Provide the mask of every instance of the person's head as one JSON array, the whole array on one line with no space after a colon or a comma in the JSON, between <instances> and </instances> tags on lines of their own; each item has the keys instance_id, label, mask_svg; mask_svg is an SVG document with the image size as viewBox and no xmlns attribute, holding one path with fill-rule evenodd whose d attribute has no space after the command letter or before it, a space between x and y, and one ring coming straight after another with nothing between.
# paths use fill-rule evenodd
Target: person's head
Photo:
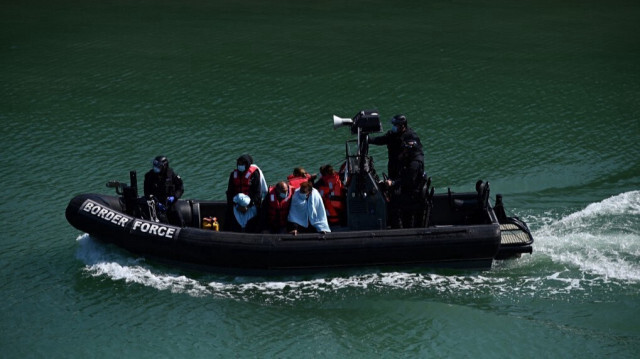
<instances>
[{"instance_id":1,"label":"person's head","mask_svg":"<svg viewBox=\"0 0 640 359\"><path fill-rule=\"evenodd\" d=\"M326 164L320 168L320 172L322 176L329 176L334 174L335 172L335 171L331 164Z\"/></svg>"},{"instance_id":2,"label":"person's head","mask_svg":"<svg viewBox=\"0 0 640 359\"><path fill-rule=\"evenodd\" d=\"M154 172L159 174L163 173L167 173L166 172L169 166L169 163L167 157L160 155L156 157L155 157L153 161L152 160L153 170Z\"/></svg>"},{"instance_id":3,"label":"person's head","mask_svg":"<svg viewBox=\"0 0 640 359\"><path fill-rule=\"evenodd\" d=\"M281 199L282 199L286 198L289 190L289 186L285 181L281 181L276 184L275 189L276 195Z\"/></svg>"},{"instance_id":4,"label":"person's head","mask_svg":"<svg viewBox=\"0 0 640 359\"><path fill-rule=\"evenodd\" d=\"M402 133L406 131L407 125L407 120L405 116L401 114L394 116L391 121L392 125L392 127L391 131L395 133Z\"/></svg>"},{"instance_id":5,"label":"person's head","mask_svg":"<svg viewBox=\"0 0 640 359\"><path fill-rule=\"evenodd\" d=\"M306 177L307 173L305 169L301 167L295 167L293 171L293 175L297 177Z\"/></svg>"},{"instance_id":6,"label":"person's head","mask_svg":"<svg viewBox=\"0 0 640 359\"><path fill-rule=\"evenodd\" d=\"M312 192L313 186L312 184L308 182L305 182L301 184L299 190L300 194L302 194L308 197L311 192Z\"/></svg>"},{"instance_id":7,"label":"person's head","mask_svg":"<svg viewBox=\"0 0 640 359\"><path fill-rule=\"evenodd\" d=\"M239 172L244 172L249 168L252 163L253 165L253 160L251 156L247 154L244 154L237 159L237 168Z\"/></svg>"}]
</instances>

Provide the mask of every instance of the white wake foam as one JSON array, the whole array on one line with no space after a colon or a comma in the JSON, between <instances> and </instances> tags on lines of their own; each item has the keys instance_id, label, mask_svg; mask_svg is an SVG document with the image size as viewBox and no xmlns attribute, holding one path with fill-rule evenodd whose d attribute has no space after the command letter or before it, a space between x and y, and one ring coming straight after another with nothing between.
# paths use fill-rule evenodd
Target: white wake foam
<instances>
[{"instance_id":1,"label":"white wake foam","mask_svg":"<svg viewBox=\"0 0 640 359\"><path fill-rule=\"evenodd\" d=\"M545 218L545 225L534 232L534 253L513 261L497 262L493 270L485 272L457 272L445 273L434 271L357 273L340 276L310 277L294 277L283 279L209 276L199 280L164 271L113 247L102 244L85 234L78 238L77 258L86 264L84 269L90 276L110 278L115 281L122 281L193 296L207 296L244 301L258 300L262 303L295 301L337 295L347 292L383 292L400 290L404 293L415 293L454 301L486 296L499 297L554 295L574 296L579 293L602 291L630 283L634 289L640 282L640 236L637 228L640 211L640 190L614 196L559 219ZM615 227L602 224L615 223Z\"/></svg>"},{"instance_id":2,"label":"white wake foam","mask_svg":"<svg viewBox=\"0 0 640 359\"><path fill-rule=\"evenodd\" d=\"M153 268L147 266L142 258L131 258L109 250L106 245L100 243L91 238L87 233L76 238L80 245L75 256L86 264L85 271L93 276L106 276L114 280L122 280L128 283L135 283L155 288L159 290L167 290L178 293L187 293L196 296L207 294L207 289L197 281L186 277L172 274L154 272Z\"/></svg>"},{"instance_id":3,"label":"white wake foam","mask_svg":"<svg viewBox=\"0 0 640 359\"><path fill-rule=\"evenodd\" d=\"M556 225L574 228L581 226L591 227L602 226L606 229L617 228L612 226L613 222L618 225L617 229L638 233L640 221L640 191L632 191L610 197L600 202L590 204L584 209L569 215L561 219Z\"/></svg>"},{"instance_id":4,"label":"white wake foam","mask_svg":"<svg viewBox=\"0 0 640 359\"><path fill-rule=\"evenodd\" d=\"M534 250L545 254L552 258L553 262L579 268L583 273L601 276L606 280L612 279L625 281L640 282L640 191L632 191L613 196L600 202L590 204L581 210L551 222L534 232L535 243Z\"/></svg>"}]
</instances>

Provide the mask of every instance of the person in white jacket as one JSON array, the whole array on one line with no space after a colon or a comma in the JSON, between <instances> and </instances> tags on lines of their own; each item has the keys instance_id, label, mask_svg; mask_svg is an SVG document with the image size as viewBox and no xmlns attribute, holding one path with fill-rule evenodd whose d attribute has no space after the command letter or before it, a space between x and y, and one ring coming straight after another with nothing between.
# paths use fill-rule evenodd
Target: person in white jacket
<instances>
[{"instance_id":1,"label":"person in white jacket","mask_svg":"<svg viewBox=\"0 0 640 359\"><path fill-rule=\"evenodd\" d=\"M322 198L319 192L309 182L301 183L300 188L293 193L291 201L291 205L288 217L289 227L289 233L296 235L299 233L311 233L315 232L322 233L330 232L328 221Z\"/></svg>"}]
</instances>

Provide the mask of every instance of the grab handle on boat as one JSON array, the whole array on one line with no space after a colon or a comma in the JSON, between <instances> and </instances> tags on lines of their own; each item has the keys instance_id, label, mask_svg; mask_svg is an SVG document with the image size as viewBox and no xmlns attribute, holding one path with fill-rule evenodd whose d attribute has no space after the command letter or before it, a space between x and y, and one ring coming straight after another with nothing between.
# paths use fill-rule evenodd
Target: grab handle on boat
<instances>
[{"instance_id":1,"label":"grab handle on boat","mask_svg":"<svg viewBox=\"0 0 640 359\"><path fill-rule=\"evenodd\" d=\"M106 187L111 188L115 188L115 190L118 195L122 195L123 194L123 190L126 185L125 184L118 181L113 180L106 183Z\"/></svg>"}]
</instances>

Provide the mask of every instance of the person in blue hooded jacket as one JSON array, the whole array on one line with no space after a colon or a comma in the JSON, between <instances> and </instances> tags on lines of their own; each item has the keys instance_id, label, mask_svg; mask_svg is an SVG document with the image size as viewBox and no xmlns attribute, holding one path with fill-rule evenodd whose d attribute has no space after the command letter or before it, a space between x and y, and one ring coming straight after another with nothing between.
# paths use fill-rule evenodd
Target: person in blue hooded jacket
<instances>
[{"instance_id":1,"label":"person in blue hooded jacket","mask_svg":"<svg viewBox=\"0 0 640 359\"><path fill-rule=\"evenodd\" d=\"M245 232L249 233L256 232L257 224L257 207L253 205L250 205L251 201L250 197L242 193L238 193L233 199L233 215L229 221L229 230L236 232Z\"/></svg>"}]
</instances>

